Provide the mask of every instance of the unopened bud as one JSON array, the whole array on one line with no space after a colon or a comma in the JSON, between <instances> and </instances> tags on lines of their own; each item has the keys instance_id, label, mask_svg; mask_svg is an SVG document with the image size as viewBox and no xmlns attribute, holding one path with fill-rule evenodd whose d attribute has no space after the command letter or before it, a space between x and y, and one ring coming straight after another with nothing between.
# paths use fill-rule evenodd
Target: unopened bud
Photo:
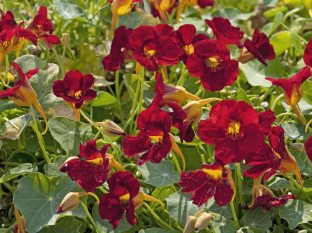
<instances>
[{"instance_id":1,"label":"unopened bud","mask_svg":"<svg viewBox=\"0 0 312 233\"><path fill-rule=\"evenodd\" d=\"M304 152L305 150L304 144L302 143L293 143L291 144L292 148L293 148L298 151L300 152Z\"/></svg>"},{"instance_id":2,"label":"unopened bud","mask_svg":"<svg viewBox=\"0 0 312 233\"><path fill-rule=\"evenodd\" d=\"M195 101L192 101L190 102L184 106L183 107L184 112L187 114L187 118L184 120L185 122L192 121L194 125L198 123L202 115L202 113L201 104L199 102Z\"/></svg>"},{"instance_id":3,"label":"unopened bud","mask_svg":"<svg viewBox=\"0 0 312 233\"><path fill-rule=\"evenodd\" d=\"M189 216L187 219L185 227L183 233L189 233L193 231L194 231L196 222L197 220L197 218L193 216Z\"/></svg>"},{"instance_id":4,"label":"unopened bud","mask_svg":"<svg viewBox=\"0 0 312 233\"><path fill-rule=\"evenodd\" d=\"M71 41L70 36L68 33L63 33L62 36L61 40L62 44L63 44L67 47L69 48L70 42Z\"/></svg>"},{"instance_id":5,"label":"unopened bud","mask_svg":"<svg viewBox=\"0 0 312 233\"><path fill-rule=\"evenodd\" d=\"M103 133L108 136L113 137L117 137L124 136L126 135L125 131L121 128L115 123L109 120L104 121L106 122L99 122L87 124L82 125L80 128L87 126L97 126L102 127Z\"/></svg>"},{"instance_id":6,"label":"unopened bud","mask_svg":"<svg viewBox=\"0 0 312 233\"><path fill-rule=\"evenodd\" d=\"M195 231L200 231L205 229L210 223L210 222L212 215L205 212L197 219L195 226Z\"/></svg>"},{"instance_id":7,"label":"unopened bud","mask_svg":"<svg viewBox=\"0 0 312 233\"><path fill-rule=\"evenodd\" d=\"M80 202L79 198L84 195L81 194L83 193L74 192L70 192L65 196L57 210L57 214L58 213L66 211L70 211L73 210L77 208Z\"/></svg>"}]
</instances>

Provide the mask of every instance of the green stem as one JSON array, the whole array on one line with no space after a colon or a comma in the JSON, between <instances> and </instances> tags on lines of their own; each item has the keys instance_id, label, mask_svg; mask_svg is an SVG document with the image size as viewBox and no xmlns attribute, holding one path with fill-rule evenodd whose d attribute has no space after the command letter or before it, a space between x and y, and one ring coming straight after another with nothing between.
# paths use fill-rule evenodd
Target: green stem
<instances>
[{"instance_id":1,"label":"green stem","mask_svg":"<svg viewBox=\"0 0 312 233\"><path fill-rule=\"evenodd\" d=\"M239 197L241 205L241 206L245 206L245 204L243 196L242 187L242 181L241 168L241 164L239 163L237 163L237 175L238 183L239 193Z\"/></svg>"},{"instance_id":2,"label":"green stem","mask_svg":"<svg viewBox=\"0 0 312 233\"><path fill-rule=\"evenodd\" d=\"M172 157L175 164L179 173L180 175L182 171L181 170L180 166L176 157L173 151L170 153L172 153Z\"/></svg>"},{"instance_id":3,"label":"green stem","mask_svg":"<svg viewBox=\"0 0 312 233\"><path fill-rule=\"evenodd\" d=\"M295 114L288 112L286 113L282 113L276 116L276 119L280 118L278 117L287 116L291 116L298 119L298 116Z\"/></svg>"},{"instance_id":4,"label":"green stem","mask_svg":"<svg viewBox=\"0 0 312 233\"><path fill-rule=\"evenodd\" d=\"M233 201L233 199L230 203L232 213L236 226L238 230L240 227L237 217Z\"/></svg>"},{"instance_id":5,"label":"green stem","mask_svg":"<svg viewBox=\"0 0 312 233\"><path fill-rule=\"evenodd\" d=\"M138 97L140 92L139 91L140 87L140 83L138 79L138 81L135 95L133 102L132 109L130 117L129 126L129 133L132 134L131 129L134 127L132 127L135 114L136 110L135 112L135 105L136 107ZM127 127L123 128L126 129L126 128Z\"/></svg>"},{"instance_id":6,"label":"green stem","mask_svg":"<svg viewBox=\"0 0 312 233\"><path fill-rule=\"evenodd\" d=\"M153 210L149 205L144 202L143 203L143 204L148 210L157 221L161 223L160 224L167 228L168 230L173 231L174 231L174 228L173 228L161 219Z\"/></svg>"},{"instance_id":7,"label":"green stem","mask_svg":"<svg viewBox=\"0 0 312 233\"><path fill-rule=\"evenodd\" d=\"M144 88L144 68L142 65L140 68L140 74L142 81L141 79L141 83L140 96L138 106L138 113L139 115L142 106L143 96L144 92L143 94ZM132 132L133 133L135 132L137 128L137 124L134 124L134 126Z\"/></svg>"},{"instance_id":8,"label":"green stem","mask_svg":"<svg viewBox=\"0 0 312 233\"><path fill-rule=\"evenodd\" d=\"M300 36L295 32L288 27L283 23L280 24L293 34L304 42L307 43L308 43L308 41L302 37Z\"/></svg>"},{"instance_id":9,"label":"green stem","mask_svg":"<svg viewBox=\"0 0 312 233\"><path fill-rule=\"evenodd\" d=\"M117 70L115 74L115 85L116 95L117 101L120 117L121 123L123 127L125 123L124 124L123 113L121 106L120 92L119 79L119 70Z\"/></svg>"},{"instance_id":10,"label":"green stem","mask_svg":"<svg viewBox=\"0 0 312 233\"><path fill-rule=\"evenodd\" d=\"M4 182L2 183L12 194L17 190L15 188L11 186L8 182Z\"/></svg>"},{"instance_id":11,"label":"green stem","mask_svg":"<svg viewBox=\"0 0 312 233\"><path fill-rule=\"evenodd\" d=\"M298 107L299 112L301 115L306 125L307 123L307 121L298 103L297 105L297 109Z\"/></svg>"},{"instance_id":12,"label":"green stem","mask_svg":"<svg viewBox=\"0 0 312 233\"><path fill-rule=\"evenodd\" d=\"M101 233L101 232L94 220L90 214L88 209L85 204L81 201L80 202L81 206L82 206L86 213L88 217L95 229L97 233Z\"/></svg>"},{"instance_id":13,"label":"green stem","mask_svg":"<svg viewBox=\"0 0 312 233\"><path fill-rule=\"evenodd\" d=\"M63 64L58 56L57 52L55 51L57 50L53 50L53 52L55 55L55 57L59 66L60 69L61 79L63 79L65 75L64 68Z\"/></svg>"},{"instance_id":14,"label":"green stem","mask_svg":"<svg viewBox=\"0 0 312 233\"><path fill-rule=\"evenodd\" d=\"M38 129L37 123L34 110L33 105L30 105L31 113L33 122L30 123L31 126L35 132L37 136L39 144L45 159L47 163L51 163L51 162L47 153L45 149L44 140L41 134Z\"/></svg>"},{"instance_id":15,"label":"green stem","mask_svg":"<svg viewBox=\"0 0 312 233\"><path fill-rule=\"evenodd\" d=\"M302 188L296 181L297 180L292 179L294 178L286 174L284 176L290 180L297 188L298 189L302 192L309 202L311 205L312 203L312 199L304 192Z\"/></svg>"},{"instance_id":16,"label":"green stem","mask_svg":"<svg viewBox=\"0 0 312 233\"><path fill-rule=\"evenodd\" d=\"M207 143L206 145L207 149L210 161L210 163L213 163L214 160L213 159L212 153L209 145Z\"/></svg>"},{"instance_id":17,"label":"green stem","mask_svg":"<svg viewBox=\"0 0 312 233\"><path fill-rule=\"evenodd\" d=\"M184 81L185 75L186 66L183 64L181 75L181 76L178 81L176 85L179 86L179 85L183 86L184 85Z\"/></svg>"},{"instance_id":18,"label":"green stem","mask_svg":"<svg viewBox=\"0 0 312 233\"><path fill-rule=\"evenodd\" d=\"M9 61L8 54L5 54L6 68L5 70L4 81L8 80L7 79L9 68Z\"/></svg>"},{"instance_id":19,"label":"green stem","mask_svg":"<svg viewBox=\"0 0 312 233\"><path fill-rule=\"evenodd\" d=\"M278 96L275 100L272 106L271 110L274 111L277 104L283 97L284 99L284 94L282 94Z\"/></svg>"}]
</instances>

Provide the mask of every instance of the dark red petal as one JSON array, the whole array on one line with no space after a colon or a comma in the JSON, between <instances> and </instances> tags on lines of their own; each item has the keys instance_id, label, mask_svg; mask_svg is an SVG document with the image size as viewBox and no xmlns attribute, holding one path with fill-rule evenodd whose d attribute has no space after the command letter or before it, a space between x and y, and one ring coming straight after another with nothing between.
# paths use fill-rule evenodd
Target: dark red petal
<instances>
[{"instance_id":1,"label":"dark red petal","mask_svg":"<svg viewBox=\"0 0 312 233\"><path fill-rule=\"evenodd\" d=\"M171 36L171 35L173 31L173 27L167 24L157 24L155 27L156 30L163 36Z\"/></svg>"},{"instance_id":2,"label":"dark red petal","mask_svg":"<svg viewBox=\"0 0 312 233\"><path fill-rule=\"evenodd\" d=\"M255 124L251 123L253 124L249 124L244 127L241 128L241 130L244 136L238 139L237 144L238 142L238 149L243 152L248 153L256 152L256 151L260 149L264 142L264 137L265 137L259 126L260 125Z\"/></svg>"},{"instance_id":3,"label":"dark red petal","mask_svg":"<svg viewBox=\"0 0 312 233\"><path fill-rule=\"evenodd\" d=\"M114 56L110 54L103 58L102 63L104 67L105 70L110 71L117 71L124 63L124 59L123 54L120 54L120 56Z\"/></svg>"},{"instance_id":4,"label":"dark red petal","mask_svg":"<svg viewBox=\"0 0 312 233\"><path fill-rule=\"evenodd\" d=\"M191 198L192 201L193 199L193 204L200 206L202 206L206 201L214 196L216 192L216 188L217 188L214 183L210 184L207 183L204 185L199 189L195 191Z\"/></svg>"},{"instance_id":5,"label":"dark red petal","mask_svg":"<svg viewBox=\"0 0 312 233\"><path fill-rule=\"evenodd\" d=\"M312 40L310 40L307 45L303 55L303 59L306 65L310 67L312 67Z\"/></svg>"},{"instance_id":6,"label":"dark red petal","mask_svg":"<svg viewBox=\"0 0 312 233\"><path fill-rule=\"evenodd\" d=\"M311 137L304 143L306 144L304 144L307 155L312 162L312 137Z\"/></svg>"},{"instance_id":7,"label":"dark red petal","mask_svg":"<svg viewBox=\"0 0 312 233\"><path fill-rule=\"evenodd\" d=\"M200 58L194 53L190 55L189 54L187 61L187 68L190 74L195 77L201 77L208 69L205 64L205 60L204 60Z\"/></svg>"},{"instance_id":8,"label":"dark red petal","mask_svg":"<svg viewBox=\"0 0 312 233\"><path fill-rule=\"evenodd\" d=\"M81 72L77 70L72 70L66 73L63 82L64 80L64 87L70 90L74 91L74 93L75 93L81 90L79 88L80 80L81 80L83 76Z\"/></svg>"},{"instance_id":9,"label":"dark red petal","mask_svg":"<svg viewBox=\"0 0 312 233\"><path fill-rule=\"evenodd\" d=\"M181 174L181 178L179 182L179 184L182 188L181 192L188 193L193 192L197 190L203 186L207 181L207 174L201 170L199 169L195 171L183 172Z\"/></svg>"},{"instance_id":10,"label":"dark red petal","mask_svg":"<svg viewBox=\"0 0 312 233\"><path fill-rule=\"evenodd\" d=\"M124 196L122 195L128 194L130 195L130 199L132 199L139 193L140 185L139 181L128 171L122 172L124 171L116 171L118 172L114 172L108 180L107 182L109 186L110 192L114 194L119 197Z\"/></svg>"},{"instance_id":11,"label":"dark red petal","mask_svg":"<svg viewBox=\"0 0 312 233\"><path fill-rule=\"evenodd\" d=\"M216 203L220 206L224 206L228 204L232 199L234 195L234 190L230 183L228 182L229 181L223 180L225 182L218 183L217 181L216 187L216 191L214 196Z\"/></svg>"},{"instance_id":12,"label":"dark red petal","mask_svg":"<svg viewBox=\"0 0 312 233\"><path fill-rule=\"evenodd\" d=\"M267 110L263 112L259 113L259 125L262 129L263 131L266 135L270 132L271 128L271 126L274 122L276 119L274 112L270 109Z\"/></svg>"},{"instance_id":13,"label":"dark red petal","mask_svg":"<svg viewBox=\"0 0 312 233\"><path fill-rule=\"evenodd\" d=\"M205 8L209 6L213 6L215 4L214 0L198 0L198 4L200 7L201 8Z\"/></svg>"},{"instance_id":14,"label":"dark red petal","mask_svg":"<svg viewBox=\"0 0 312 233\"><path fill-rule=\"evenodd\" d=\"M137 155L150 149L152 145L150 141L150 139L148 135L141 133L140 132L137 136L133 136L127 135L123 141L122 143L124 152L125 155L129 157L133 157Z\"/></svg>"},{"instance_id":15,"label":"dark red petal","mask_svg":"<svg viewBox=\"0 0 312 233\"><path fill-rule=\"evenodd\" d=\"M130 201L129 202L129 207L126 212L126 218L129 224L132 225L136 224L135 208L135 207L132 200Z\"/></svg>"}]
</instances>

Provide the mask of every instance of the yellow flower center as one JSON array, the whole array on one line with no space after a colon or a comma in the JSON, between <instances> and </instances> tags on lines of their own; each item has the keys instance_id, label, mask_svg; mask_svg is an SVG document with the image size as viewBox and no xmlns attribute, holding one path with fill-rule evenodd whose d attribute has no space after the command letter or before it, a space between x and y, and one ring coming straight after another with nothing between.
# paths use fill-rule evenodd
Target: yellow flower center
<instances>
[{"instance_id":1,"label":"yellow flower center","mask_svg":"<svg viewBox=\"0 0 312 233\"><path fill-rule=\"evenodd\" d=\"M190 45L186 45L182 48L183 52L184 52L188 55L195 53L194 52L194 48L193 44L188 44Z\"/></svg>"},{"instance_id":2,"label":"yellow flower center","mask_svg":"<svg viewBox=\"0 0 312 233\"><path fill-rule=\"evenodd\" d=\"M153 142L157 144L157 143L161 143L163 139L163 136L149 136L149 137L152 141Z\"/></svg>"},{"instance_id":3,"label":"yellow flower center","mask_svg":"<svg viewBox=\"0 0 312 233\"><path fill-rule=\"evenodd\" d=\"M90 160L87 160L87 161L92 163L96 165L102 165L103 163L103 158L101 157L98 158Z\"/></svg>"},{"instance_id":4,"label":"yellow flower center","mask_svg":"<svg viewBox=\"0 0 312 233\"><path fill-rule=\"evenodd\" d=\"M240 131L241 123L233 120L231 120L228 126L227 133L227 135L231 137L232 139L236 140L240 135Z\"/></svg>"},{"instance_id":5,"label":"yellow flower center","mask_svg":"<svg viewBox=\"0 0 312 233\"><path fill-rule=\"evenodd\" d=\"M68 94L68 96L75 97L76 99L80 99L82 94L82 91L79 91L75 92L72 90L70 90Z\"/></svg>"},{"instance_id":6,"label":"yellow flower center","mask_svg":"<svg viewBox=\"0 0 312 233\"><path fill-rule=\"evenodd\" d=\"M220 68L221 64L220 62L222 61L221 59L214 55L210 57L205 60L205 62L206 66L210 68L215 72Z\"/></svg>"},{"instance_id":7,"label":"yellow flower center","mask_svg":"<svg viewBox=\"0 0 312 233\"><path fill-rule=\"evenodd\" d=\"M156 52L156 50L148 50L144 51L144 52L148 59L149 58L150 58L154 56Z\"/></svg>"},{"instance_id":8,"label":"yellow flower center","mask_svg":"<svg viewBox=\"0 0 312 233\"><path fill-rule=\"evenodd\" d=\"M213 170L205 169L204 167L203 171L210 177L217 180L219 179L223 179L222 174L222 170Z\"/></svg>"}]
</instances>

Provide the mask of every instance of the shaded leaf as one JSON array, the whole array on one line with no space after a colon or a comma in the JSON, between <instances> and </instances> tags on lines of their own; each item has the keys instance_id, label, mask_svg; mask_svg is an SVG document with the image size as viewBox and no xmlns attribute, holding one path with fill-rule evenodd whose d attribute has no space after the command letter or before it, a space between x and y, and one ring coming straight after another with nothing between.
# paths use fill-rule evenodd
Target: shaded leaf
<instances>
[{"instance_id":1,"label":"shaded leaf","mask_svg":"<svg viewBox=\"0 0 312 233\"><path fill-rule=\"evenodd\" d=\"M211 221L211 225L213 226L215 233L234 233L236 230L237 229L234 221L227 219L222 216L218 215L215 221Z\"/></svg>"},{"instance_id":2,"label":"shaded leaf","mask_svg":"<svg viewBox=\"0 0 312 233\"><path fill-rule=\"evenodd\" d=\"M104 106L116 104L117 100L115 97L108 93L106 92L100 91L97 93L97 97L91 101L90 102L91 105L94 106Z\"/></svg>"},{"instance_id":3,"label":"shaded leaf","mask_svg":"<svg viewBox=\"0 0 312 233\"><path fill-rule=\"evenodd\" d=\"M234 26L238 26L240 20L242 20L244 21L249 19L250 17L255 15L255 12L247 13L243 13L238 9L234 7L224 7L222 8L217 10L213 12L212 16L220 16L224 18L229 19L232 25Z\"/></svg>"},{"instance_id":4,"label":"shaded leaf","mask_svg":"<svg viewBox=\"0 0 312 233\"><path fill-rule=\"evenodd\" d=\"M65 156L59 156L52 162L54 163L46 163L44 167L45 175L50 177L67 176L67 174L63 172L60 171L60 168L66 160L68 158Z\"/></svg>"},{"instance_id":5,"label":"shaded leaf","mask_svg":"<svg viewBox=\"0 0 312 233\"><path fill-rule=\"evenodd\" d=\"M160 23L159 19L158 18L154 18L152 15L142 14L141 14L137 12L130 12L129 14L123 15L119 17L119 25L121 26L123 25L127 27L128 28L132 28L134 29L140 26L148 25L153 26L154 26Z\"/></svg>"},{"instance_id":6,"label":"shaded leaf","mask_svg":"<svg viewBox=\"0 0 312 233\"><path fill-rule=\"evenodd\" d=\"M237 93L237 101L244 101L248 103L249 105L253 106L252 102L250 101L245 92L244 89L240 88Z\"/></svg>"},{"instance_id":7,"label":"shaded leaf","mask_svg":"<svg viewBox=\"0 0 312 233\"><path fill-rule=\"evenodd\" d=\"M78 17L79 17L79 20L86 21L86 15L85 10L84 10L80 7L77 5L72 3L65 0L57 0L59 1L54 1L53 5L57 6L58 13L66 19L72 19Z\"/></svg>"},{"instance_id":8,"label":"shaded leaf","mask_svg":"<svg viewBox=\"0 0 312 233\"><path fill-rule=\"evenodd\" d=\"M73 217L66 217L64 218L63 218L54 225L50 226L46 226L41 229L38 233L74 233L78 232L81 225L81 222L77 220Z\"/></svg>"},{"instance_id":9,"label":"shaded leaf","mask_svg":"<svg viewBox=\"0 0 312 233\"><path fill-rule=\"evenodd\" d=\"M176 183L178 183L180 179L180 175L177 171L173 171L174 166L171 162L167 161L162 161L162 162L158 164L150 162L148 162L143 165L139 167L138 167L142 174L145 183L152 185L156 187L160 187Z\"/></svg>"},{"instance_id":10,"label":"shaded leaf","mask_svg":"<svg viewBox=\"0 0 312 233\"><path fill-rule=\"evenodd\" d=\"M230 204L228 204L224 206L219 206L215 203L213 203L213 204L209 209L209 211L215 213L219 214L224 217L227 218L233 218L232 212L231 209Z\"/></svg>"},{"instance_id":11,"label":"shaded leaf","mask_svg":"<svg viewBox=\"0 0 312 233\"><path fill-rule=\"evenodd\" d=\"M38 170L38 168L30 163L25 163L11 169L4 174L0 179L0 183L6 182L17 177L21 175L26 175L30 173L37 172Z\"/></svg>"},{"instance_id":12,"label":"shaded leaf","mask_svg":"<svg viewBox=\"0 0 312 233\"><path fill-rule=\"evenodd\" d=\"M298 125L294 123L288 122L283 122L281 125L281 126L284 130L285 136L286 137L291 140L299 139L301 140L305 139L309 137L308 133L305 133L305 126L303 125Z\"/></svg>"},{"instance_id":13,"label":"shaded leaf","mask_svg":"<svg viewBox=\"0 0 312 233\"><path fill-rule=\"evenodd\" d=\"M79 127L84 124L83 123L75 121L72 120L67 118L61 117L55 117L57 118L50 119L48 123L51 134L55 140L59 143L65 151L72 155L78 155L79 153L79 148L80 142L84 143L85 142L89 140L90 140L92 131L90 126L89 128L89 126L81 128L79 131Z\"/></svg>"},{"instance_id":14,"label":"shaded leaf","mask_svg":"<svg viewBox=\"0 0 312 233\"><path fill-rule=\"evenodd\" d=\"M285 189L289 189L291 186L291 182L288 180L284 178L277 177L276 176L275 181L273 181L270 185L269 183L268 188L275 190Z\"/></svg>"},{"instance_id":15,"label":"shaded leaf","mask_svg":"<svg viewBox=\"0 0 312 233\"><path fill-rule=\"evenodd\" d=\"M289 49L292 45L294 41L293 42L293 37L290 31L282 31L280 32L274 33L270 39L270 44L272 44L275 52L276 56L278 56L285 52L285 50Z\"/></svg>"},{"instance_id":16,"label":"shaded leaf","mask_svg":"<svg viewBox=\"0 0 312 233\"><path fill-rule=\"evenodd\" d=\"M270 216L270 212L266 211L265 211L261 208L257 208L254 210L248 211L246 215L245 214L244 225L247 226L255 228L256 228L262 231L262 232L266 232L266 231L272 224L272 222Z\"/></svg>"}]
</instances>

